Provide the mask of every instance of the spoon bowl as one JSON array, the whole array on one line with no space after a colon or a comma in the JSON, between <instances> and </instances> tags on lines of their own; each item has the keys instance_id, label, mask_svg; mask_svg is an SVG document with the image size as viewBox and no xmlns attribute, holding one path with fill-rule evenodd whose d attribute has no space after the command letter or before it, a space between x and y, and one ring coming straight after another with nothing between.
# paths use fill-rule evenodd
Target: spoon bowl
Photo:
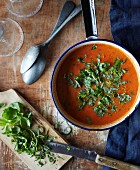
<instances>
[{"instance_id":1,"label":"spoon bowl","mask_svg":"<svg viewBox=\"0 0 140 170\"><path fill-rule=\"evenodd\" d=\"M40 77L44 70L46 65L46 60L44 55L42 54L39 56L38 56L35 62L31 68L32 69L30 69L26 72L22 74L22 78L25 83L29 85L36 81L38 78L39 77ZM28 78L29 77L31 78Z\"/></svg>"},{"instance_id":2,"label":"spoon bowl","mask_svg":"<svg viewBox=\"0 0 140 170\"><path fill-rule=\"evenodd\" d=\"M20 73L22 74L26 72L33 64L39 56L40 52L40 51L41 46L39 45L35 45L31 47L30 47L27 52L24 58L23 59L20 69Z\"/></svg>"}]
</instances>

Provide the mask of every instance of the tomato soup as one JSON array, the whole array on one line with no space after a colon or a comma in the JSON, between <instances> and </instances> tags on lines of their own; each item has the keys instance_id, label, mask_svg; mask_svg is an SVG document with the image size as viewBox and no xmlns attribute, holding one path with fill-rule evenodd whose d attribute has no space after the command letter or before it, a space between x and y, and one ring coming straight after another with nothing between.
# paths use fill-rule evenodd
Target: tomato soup
<instances>
[{"instance_id":1,"label":"tomato soup","mask_svg":"<svg viewBox=\"0 0 140 170\"><path fill-rule=\"evenodd\" d=\"M87 121L87 118L90 118L90 124L96 126L105 125L115 122L117 120L119 120L126 115L127 115L131 108L132 108L138 97L138 90L139 86L138 77L134 65L124 51L112 45L104 44L96 44L97 48L93 49L93 44L88 44L77 48L73 51L65 58L61 64L61 66L57 74L56 81L56 88L57 96L61 105L65 111L69 115L74 119L85 124L89 124ZM65 74L69 74L71 73L75 76L79 75L80 70L86 67L81 62L77 62L78 58L83 58L86 54L85 62L91 62L92 60L97 61L97 56L100 55L100 58L101 62L106 62L110 63L110 66L113 65L115 58L118 58L122 60L126 60L122 66L122 68L127 70L127 71L122 77L122 81L127 81L127 83L121 86L119 90L116 92L120 93L124 93L124 88L127 95L128 93L130 97L131 95L131 100L127 102L122 104L117 101L119 99L114 99L117 105L117 110L114 112L109 110L110 114L105 114L102 116L97 115L97 114L94 110L94 106L86 105L80 110L78 110L78 108L80 104L78 100L79 91L84 87L78 88L74 88L69 84L68 83L64 77Z\"/></svg>"}]
</instances>

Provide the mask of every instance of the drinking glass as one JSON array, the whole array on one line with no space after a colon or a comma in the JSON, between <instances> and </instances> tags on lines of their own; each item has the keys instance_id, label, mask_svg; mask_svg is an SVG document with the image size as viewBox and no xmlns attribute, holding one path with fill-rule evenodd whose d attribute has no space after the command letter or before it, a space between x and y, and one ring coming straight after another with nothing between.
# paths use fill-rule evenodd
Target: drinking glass
<instances>
[{"instance_id":1,"label":"drinking glass","mask_svg":"<svg viewBox=\"0 0 140 170\"><path fill-rule=\"evenodd\" d=\"M4 19L0 19L0 57L7 57L12 55L18 51L21 47L23 43L23 32L19 24L15 21L9 18L2 18Z\"/></svg>"},{"instance_id":2,"label":"drinking glass","mask_svg":"<svg viewBox=\"0 0 140 170\"><path fill-rule=\"evenodd\" d=\"M34 15L39 11L42 6L43 2L43 0L7 0L7 7L10 12L14 15L18 17L23 17L21 18L29 17Z\"/></svg>"}]
</instances>

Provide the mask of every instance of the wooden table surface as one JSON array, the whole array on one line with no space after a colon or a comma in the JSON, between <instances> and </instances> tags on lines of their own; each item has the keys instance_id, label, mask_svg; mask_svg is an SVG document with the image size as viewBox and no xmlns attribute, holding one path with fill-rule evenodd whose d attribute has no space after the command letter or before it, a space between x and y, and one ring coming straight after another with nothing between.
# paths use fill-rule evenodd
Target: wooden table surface
<instances>
[{"instance_id":1,"label":"wooden table surface","mask_svg":"<svg viewBox=\"0 0 140 170\"><path fill-rule=\"evenodd\" d=\"M10 57L4 58L0 58L0 91L4 91L12 88L16 90L38 111L54 126L58 120L63 122L64 120L57 111L52 101L50 93L50 79L54 65L61 54L65 50L70 46L77 42L85 39L84 23L83 21L82 14L79 15L69 23L67 25L55 38L50 45L46 54L47 66L45 71L40 79L35 83L31 85L26 85L22 80L20 72L20 65L23 58L28 48L34 44L42 42L48 38L56 22L58 16L61 10L65 0L44 0L44 3L41 9L37 14L32 17L23 19L16 17L9 13L6 7L6 0L0 0L0 17L8 17L13 19L17 21L21 26L23 30L24 34L24 43L21 49L17 53ZM107 135L109 131L96 132L98 131L85 131L78 128L72 126L73 130L69 136L65 136L69 142L73 145L88 149L92 149L97 151L101 153L104 153ZM99 38L112 39L110 28L109 16L110 0L95 0L96 8L98 31ZM0 170L28 170L28 168L21 160L17 158L5 144L0 140ZM91 170L102 169L102 167L92 162L77 158L75 158L66 164L61 170ZM80 4L80 0L73 0L76 4ZM64 121L61 127L66 126Z\"/></svg>"}]
</instances>

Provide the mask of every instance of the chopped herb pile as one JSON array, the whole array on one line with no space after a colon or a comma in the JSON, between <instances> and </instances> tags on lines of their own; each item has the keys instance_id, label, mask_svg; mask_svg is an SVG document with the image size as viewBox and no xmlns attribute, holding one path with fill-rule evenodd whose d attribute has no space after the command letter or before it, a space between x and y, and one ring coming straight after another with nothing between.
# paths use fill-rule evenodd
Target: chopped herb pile
<instances>
[{"instance_id":1,"label":"chopped herb pile","mask_svg":"<svg viewBox=\"0 0 140 170\"><path fill-rule=\"evenodd\" d=\"M86 55L82 58L78 58L76 62L79 62L85 66L83 69L79 70L79 75L75 76L71 73L69 74L65 74L64 77L70 85L74 88L80 88L79 93L77 97L78 101L80 104L78 109L81 110L87 105L92 106L95 113L96 111L97 116L101 116L102 118L105 114L112 115L109 111L115 112L117 111L117 107L114 98L117 98L119 101L119 103L124 104L131 100L131 96L127 94L126 93L126 89L125 84L129 83L127 82L129 81L123 81L122 79L123 75L127 72L127 69L123 69L123 65L126 61L121 60L120 58L116 58L113 64L112 65L108 62L101 62L101 57L99 53L97 56L97 61L92 60L91 62L85 62L85 60L87 56ZM124 92L121 94L117 91L121 88L122 84L124 88ZM90 124L92 123L90 119L91 118L87 118L87 123ZM92 50L96 50L97 46L94 45L91 49Z\"/></svg>"},{"instance_id":2,"label":"chopped herb pile","mask_svg":"<svg viewBox=\"0 0 140 170\"><path fill-rule=\"evenodd\" d=\"M16 151L20 154L24 152L25 152L32 157L35 157L35 159L42 167L45 163L44 159L46 158L46 155L51 163L55 163L56 159L56 156L52 153L50 152L50 148L47 144L47 142L50 142L54 140L56 138L54 137L50 137L48 133L49 132L45 133L45 131L43 127L38 127L37 125L36 130L34 130L32 129L33 123L32 119L33 121L32 115L27 108L25 108L23 104L17 102L10 104L9 107L5 108L2 113L2 117L0 120L0 126L3 126L3 134L7 135L8 137L12 137L11 142L14 143L15 143L15 151Z\"/></svg>"},{"instance_id":3,"label":"chopped herb pile","mask_svg":"<svg viewBox=\"0 0 140 170\"><path fill-rule=\"evenodd\" d=\"M93 45L91 49L92 50L98 49L97 48L97 46L95 45Z\"/></svg>"}]
</instances>

